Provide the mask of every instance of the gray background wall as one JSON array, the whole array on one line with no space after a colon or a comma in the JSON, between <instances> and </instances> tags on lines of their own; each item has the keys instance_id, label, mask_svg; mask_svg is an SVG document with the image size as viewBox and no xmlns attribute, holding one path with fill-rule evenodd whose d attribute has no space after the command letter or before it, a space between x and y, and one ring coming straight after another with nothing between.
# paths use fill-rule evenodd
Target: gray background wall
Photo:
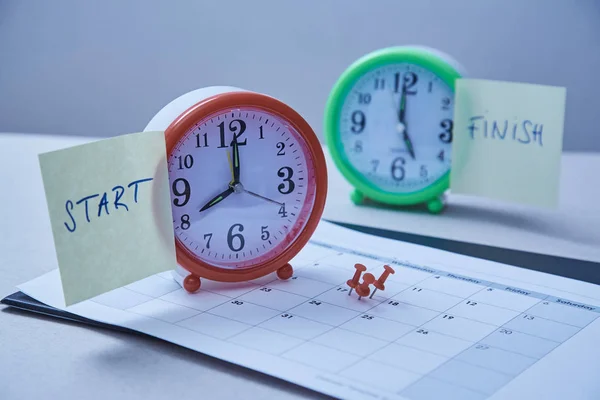
<instances>
[{"instance_id":1,"label":"gray background wall","mask_svg":"<svg viewBox=\"0 0 600 400\"><path fill-rule=\"evenodd\" d=\"M596 122L600 107L600 0L355 0L253 0L200 1L186 0L90 0L0 0L0 131L59 133L109 136L141 130L158 109L177 96L195 88L218 84L233 85L270 94L295 107L320 134L324 107L330 88L347 65L365 53L381 47L404 44L420 44L439 48L460 60L474 77L567 86L567 111L564 146L566 150L600 150L600 136Z\"/></svg>"}]
</instances>

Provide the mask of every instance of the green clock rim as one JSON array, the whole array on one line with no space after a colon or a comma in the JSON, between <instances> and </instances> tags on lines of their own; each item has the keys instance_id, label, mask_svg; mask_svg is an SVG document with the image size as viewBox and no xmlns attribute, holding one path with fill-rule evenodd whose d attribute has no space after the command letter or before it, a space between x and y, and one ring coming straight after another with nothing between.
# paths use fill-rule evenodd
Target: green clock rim
<instances>
[{"instance_id":1,"label":"green clock rim","mask_svg":"<svg viewBox=\"0 0 600 400\"><path fill-rule=\"evenodd\" d=\"M426 202L435 198L442 194L449 188L450 178L450 170L437 180L422 190L410 193L395 193L382 190L370 182L350 164L342 148L339 132L339 119L344 101L354 85L363 75L372 70L386 65L402 63L411 63L422 67L434 73L454 91L456 79L461 77L460 73L452 66L433 52L417 47L392 47L375 51L364 56L357 60L346 69L335 84L328 99L325 110L324 127L326 143L335 164L347 180L357 189L369 198L379 202L395 205L408 205Z\"/></svg>"}]
</instances>

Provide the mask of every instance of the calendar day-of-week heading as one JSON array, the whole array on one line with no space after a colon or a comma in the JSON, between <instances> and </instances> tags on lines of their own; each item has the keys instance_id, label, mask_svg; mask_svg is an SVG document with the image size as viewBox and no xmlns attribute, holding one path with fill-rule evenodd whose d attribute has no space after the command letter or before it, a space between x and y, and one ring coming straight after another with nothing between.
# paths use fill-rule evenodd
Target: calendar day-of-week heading
<instances>
[{"instance_id":1,"label":"calendar day-of-week heading","mask_svg":"<svg viewBox=\"0 0 600 400\"><path fill-rule=\"evenodd\" d=\"M337 251L374 259L382 263L389 264L393 264L426 272L431 274L473 283L481 286L504 291L529 297L537 298L542 300L576 308L600 313L600 308L593 306L554 297L548 295L511 286L503 285L494 282L490 282L448 272L401 261L397 259L385 257L381 257L370 253L345 248L341 246L337 246L318 241L312 240L309 243L322 247L328 248Z\"/></svg>"},{"instance_id":2,"label":"calendar day-of-week heading","mask_svg":"<svg viewBox=\"0 0 600 400\"><path fill-rule=\"evenodd\" d=\"M600 314L600 309L597 307L567 300L559 298L549 296L546 300L554 302L560 304L577 308L595 312Z\"/></svg>"}]
</instances>

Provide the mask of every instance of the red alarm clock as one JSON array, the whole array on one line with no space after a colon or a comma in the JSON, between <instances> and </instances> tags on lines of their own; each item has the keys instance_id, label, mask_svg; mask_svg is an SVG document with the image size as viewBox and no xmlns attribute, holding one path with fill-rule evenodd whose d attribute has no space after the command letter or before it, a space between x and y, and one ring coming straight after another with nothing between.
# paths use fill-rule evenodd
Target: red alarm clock
<instances>
[{"instance_id":1,"label":"red alarm clock","mask_svg":"<svg viewBox=\"0 0 600 400\"><path fill-rule=\"evenodd\" d=\"M185 271L183 286L189 293L200 289L200 278L218 281L231 282L251 280L276 271L279 279L289 279L294 272L289 262L306 244L315 230L323 212L327 188L327 176L325 160L320 142L309 124L294 110L280 101L267 95L230 87L211 87L194 91L180 97L164 107L151 121L144 131L165 130L175 243L178 263Z\"/></svg>"}]
</instances>

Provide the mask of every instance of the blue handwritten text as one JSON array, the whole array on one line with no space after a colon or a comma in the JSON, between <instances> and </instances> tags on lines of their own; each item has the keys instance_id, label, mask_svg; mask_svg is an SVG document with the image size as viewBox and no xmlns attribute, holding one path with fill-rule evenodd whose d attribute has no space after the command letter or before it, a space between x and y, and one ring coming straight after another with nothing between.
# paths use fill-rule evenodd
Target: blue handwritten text
<instances>
[{"instance_id":1,"label":"blue handwritten text","mask_svg":"<svg viewBox=\"0 0 600 400\"><path fill-rule=\"evenodd\" d=\"M113 206L115 210L124 209L127 213L130 207L124 202L123 198L126 192L126 188L120 185L111 188L111 192L105 192L101 195L97 193L83 197L75 202L69 199L65 203L65 209L70 221L64 223L65 228L70 232L76 232L77 224L75 214L76 208L81 209L80 204L84 208L85 219L89 224L91 221L90 213L95 214L97 219L104 215L110 215ZM152 181L152 177L133 181L127 185L129 192L133 191L133 202L138 204L139 185L145 182Z\"/></svg>"},{"instance_id":2,"label":"blue handwritten text","mask_svg":"<svg viewBox=\"0 0 600 400\"><path fill-rule=\"evenodd\" d=\"M514 122L509 122L509 120L489 120L482 116L474 116L470 118L470 124L467 129L469 130L471 139L493 139L511 141L515 141L522 144L538 144L543 147L542 135L543 131L543 124L534 123L530 120L526 120Z\"/></svg>"}]
</instances>

